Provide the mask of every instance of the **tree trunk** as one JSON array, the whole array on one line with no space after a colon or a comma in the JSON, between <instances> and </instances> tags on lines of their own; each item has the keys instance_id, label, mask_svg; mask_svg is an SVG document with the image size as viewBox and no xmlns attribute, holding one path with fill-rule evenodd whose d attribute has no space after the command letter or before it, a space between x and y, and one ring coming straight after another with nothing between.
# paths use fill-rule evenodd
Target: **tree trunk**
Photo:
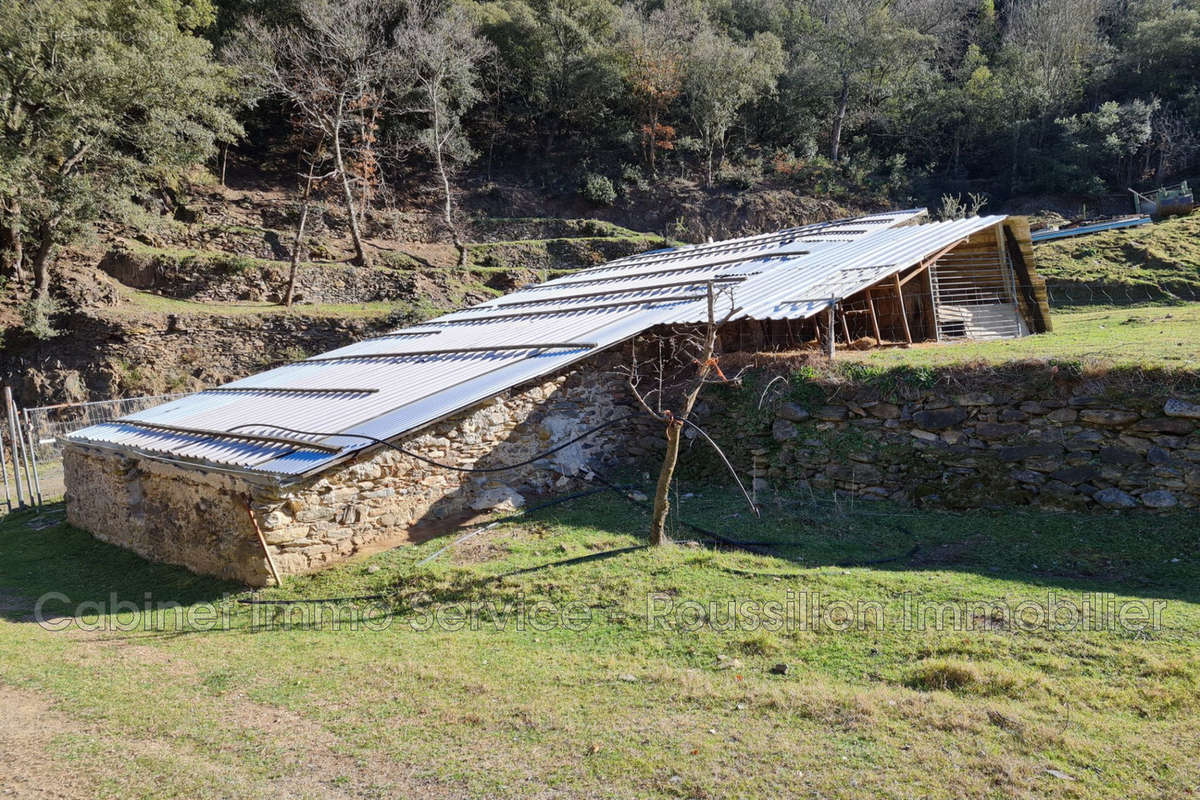
<instances>
[{"instance_id":1,"label":"tree trunk","mask_svg":"<svg viewBox=\"0 0 1200 800\"><path fill-rule=\"evenodd\" d=\"M365 251L357 218L353 193L350 183L350 177L345 166L340 140L341 126L336 124L332 133L335 167L341 179L346 207L355 253L352 263L359 266L368 266L369 260Z\"/></svg>"},{"instance_id":2,"label":"tree trunk","mask_svg":"<svg viewBox=\"0 0 1200 800\"><path fill-rule=\"evenodd\" d=\"M651 546L659 546L671 542L665 531L665 526L670 507L669 492L679 453L681 440L682 422L673 419L668 422L667 433L667 447L655 494L649 539Z\"/></svg>"},{"instance_id":3,"label":"tree trunk","mask_svg":"<svg viewBox=\"0 0 1200 800\"><path fill-rule=\"evenodd\" d=\"M452 241L458 252L457 267L465 268L467 261L467 250L460 236L453 218L452 192L443 152L443 141L438 110L438 103L431 103L433 110L433 136L432 140L435 163L443 187L443 211L444 221L451 235Z\"/></svg>"},{"instance_id":4,"label":"tree trunk","mask_svg":"<svg viewBox=\"0 0 1200 800\"><path fill-rule=\"evenodd\" d=\"M442 185L444 197L443 208L444 221L450 232L453 243L458 252L458 261L456 265L460 268L465 268L467 261L467 251L464 243L461 238L453 218L453 209L451 188L440 145L435 151L435 159Z\"/></svg>"},{"instance_id":5,"label":"tree trunk","mask_svg":"<svg viewBox=\"0 0 1200 800\"><path fill-rule=\"evenodd\" d=\"M840 153L840 140L844 122L848 108L850 88L849 75L843 75L838 107L831 135L832 142L831 149L831 160L836 163Z\"/></svg>"},{"instance_id":6,"label":"tree trunk","mask_svg":"<svg viewBox=\"0 0 1200 800\"><path fill-rule=\"evenodd\" d=\"M670 541L665 532L665 525L670 506L669 499L669 490L679 455L683 423L691 414L708 377L715 365L714 357L719 326L715 318L715 294L711 282L708 286L707 301L708 323L696 383L684 399L680 414L676 417L667 412L667 447L655 492L650 533L650 544L655 546L666 544Z\"/></svg>"},{"instance_id":7,"label":"tree trunk","mask_svg":"<svg viewBox=\"0 0 1200 800\"><path fill-rule=\"evenodd\" d=\"M7 219L5 228L3 232L5 256L4 261L4 273L16 283L21 284L25 282L23 240L21 233L21 206L18 198L14 198L7 206Z\"/></svg>"},{"instance_id":8,"label":"tree trunk","mask_svg":"<svg viewBox=\"0 0 1200 800\"><path fill-rule=\"evenodd\" d=\"M649 117L648 146L648 165L652 177L657 177L656 166L656 149L657 125L658 113L652 110Z\"/></svg>"},{"instance_id":9,"label":"tree trunk","mask_svg":"<svg viewBox=\"0 0 1200 800\"><path fill-rule=\"evenodd\" d=\"M35 300L42 300L48 296L50 285L50 275L49 262L54 246L54 226L47 222L42 222L38 229L38 247L33 258L34 287L33 296Z\"/></svg>"},{"instance_id":10,"label":"tree trunk","mask_svg":"<svg viewBox=\"0 0 1200 800\"><path fill-rule=\"evenodd\" d=\"M294 301L295 287L301 248L303 243L306 224L310 208L311 193L314 177L316 159L314 158L310 163L301 202L300 214L294 239L291 255L288 280L282 302L283 306L290 307Z\"/></svg>"}]
</instances>

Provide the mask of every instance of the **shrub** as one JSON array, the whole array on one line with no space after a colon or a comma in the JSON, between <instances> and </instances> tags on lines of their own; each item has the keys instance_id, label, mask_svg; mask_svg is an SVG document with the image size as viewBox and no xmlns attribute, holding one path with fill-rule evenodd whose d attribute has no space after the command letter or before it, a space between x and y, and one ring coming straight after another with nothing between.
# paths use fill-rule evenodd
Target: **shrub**
<instances>
[{"instance_id":1,"label":"shrub","mask_svg":"<svg viewBox=\"0 0 1200 800\"><path fill-rule=\"evenodd\" d=\"M621 169L621 179L623 183L628 184L640 190L645 190L649 188L649 183L644 176L640 168L634 164L624 164Z\"/></svg>"},{"instance_id":2,"label":"shrub","mask_svg":"<svg viewBox=\"0 0 1200 800\"><path fill-rule=\"evenodd\" d=\"M59 335L61 331L52 326L52 317L63 310L61 304L48 296L44 296L38 299L32 299L21 305L20 310L23 330L40 340L47 340Z\"/></svg>"},{"instance_id":3,"label":"shrub","mask_svg":"<svg viewBox=\"0 0 1200 800\"><path fill-rule=\"evenodd\" d=\"M589 172L585 177L580 192L585 199L595 204L605 206L613 206L617 199L617 192L611 180L605 176Z\"/></svg>"},{"instance_id":4,"label":"shrub","mask_svg":"<svg viewBox=\"0 0 1200 800\"><path fill-rule=\"evenodd\" d=\"M760 183L763 177L762 162L758 159L752 159L741 165L727 164L719 169L716 174L716 181L733 189L744 190L751 189Z\"/></svg>"}]
</instances>

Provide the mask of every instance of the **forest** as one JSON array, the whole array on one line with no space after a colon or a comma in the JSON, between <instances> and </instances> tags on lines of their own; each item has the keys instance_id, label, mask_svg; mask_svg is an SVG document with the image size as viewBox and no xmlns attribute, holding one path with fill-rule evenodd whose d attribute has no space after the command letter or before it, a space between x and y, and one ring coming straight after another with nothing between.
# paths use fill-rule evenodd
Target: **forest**
<instances>
[{"instance_id":1,"label":"forest","mask_svg":"<svg viewBox=\"0 0 1200 800\"><path fill-rule=\"evenodd\" d=\"M1186 179L1200 149L1200 0L456 0L2 0L0 14L0 245L6 279L28 287L36 298L48 294L55 251L99 221L143 215L200 165L220 174L231 150L245 162L281 163L303 206L296 237L302 237L309 200L323 195L346 208L359 263L367 261L357 228L368 208L404 199L417 186L434 191L450 238L463 250L454 198L462 185L504 179L605 207L627 193L682 179L707 189L737 192L770 183L797 186L810 195L868 196L884 203L937 205L943 197L999 207L1017 197L1056 194L1095 196Z\"/></svg>"}]
</instances>

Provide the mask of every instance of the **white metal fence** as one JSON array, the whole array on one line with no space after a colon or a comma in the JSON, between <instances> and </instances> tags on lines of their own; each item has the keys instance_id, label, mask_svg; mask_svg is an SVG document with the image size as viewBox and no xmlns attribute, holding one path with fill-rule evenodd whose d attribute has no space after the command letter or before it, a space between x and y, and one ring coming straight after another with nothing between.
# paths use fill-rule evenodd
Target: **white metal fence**
<instances>
[{"instance_id":1,"label":"white metal fence","mask_svg":"<svg viewBox=\"0 0 1200 800\"><path fill-rule=\"evenodd\" d=\"M61 436L83 427L112 420L183 396L182 393L45 406L20 409L8 402L0 443L2 452L5 501L9 510L27 506L37 506L59 499L64 493Z\"/></svg>"}]
</instances>

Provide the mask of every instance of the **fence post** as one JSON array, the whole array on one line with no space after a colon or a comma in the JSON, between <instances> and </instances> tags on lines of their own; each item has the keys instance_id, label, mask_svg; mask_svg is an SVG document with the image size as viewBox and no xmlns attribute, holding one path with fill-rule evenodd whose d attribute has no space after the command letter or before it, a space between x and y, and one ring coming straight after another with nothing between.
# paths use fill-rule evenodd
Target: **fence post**
<instances>
[{"instance_id":1,"label":"fence post","mask_svg":"<svg viewBox=\"0 0 1200 800\"><path fill-rule=\"evenodd\" d=\"M19 508L25 508L24 492L20 474L21 460L19 450L19 435L15 416L11 390L6 384L3 388L7 421L9 429L14 479Z\"/></svg>"},{"instance_id":2,"label":"fence post","mask_svg":"<svg viewBox=\"0 0 1200 800\"><path fill-rule=\"evenodd\" d=\"M11 512L13 508L8 477L7 459L5 455L2 436L0 436L0 474L2 474L5 493L5 500L8 512Z\"/></svg>"},{"instance_id":3,"label":"fence post","mask_svg":"<svg viewBox=\"0 0 1200 800\"><path fill-rule=\"evenodd\" d=\"M29 458L32 469L33 481L33 489L36 495L36 503L40 508L44 503L40 483L40 477L38 473L38 464L36 452L37 445L29 418L28 409L22 409L21 414L23 418L26 443L29 453Z\"/></svg>"}]
</instances>

